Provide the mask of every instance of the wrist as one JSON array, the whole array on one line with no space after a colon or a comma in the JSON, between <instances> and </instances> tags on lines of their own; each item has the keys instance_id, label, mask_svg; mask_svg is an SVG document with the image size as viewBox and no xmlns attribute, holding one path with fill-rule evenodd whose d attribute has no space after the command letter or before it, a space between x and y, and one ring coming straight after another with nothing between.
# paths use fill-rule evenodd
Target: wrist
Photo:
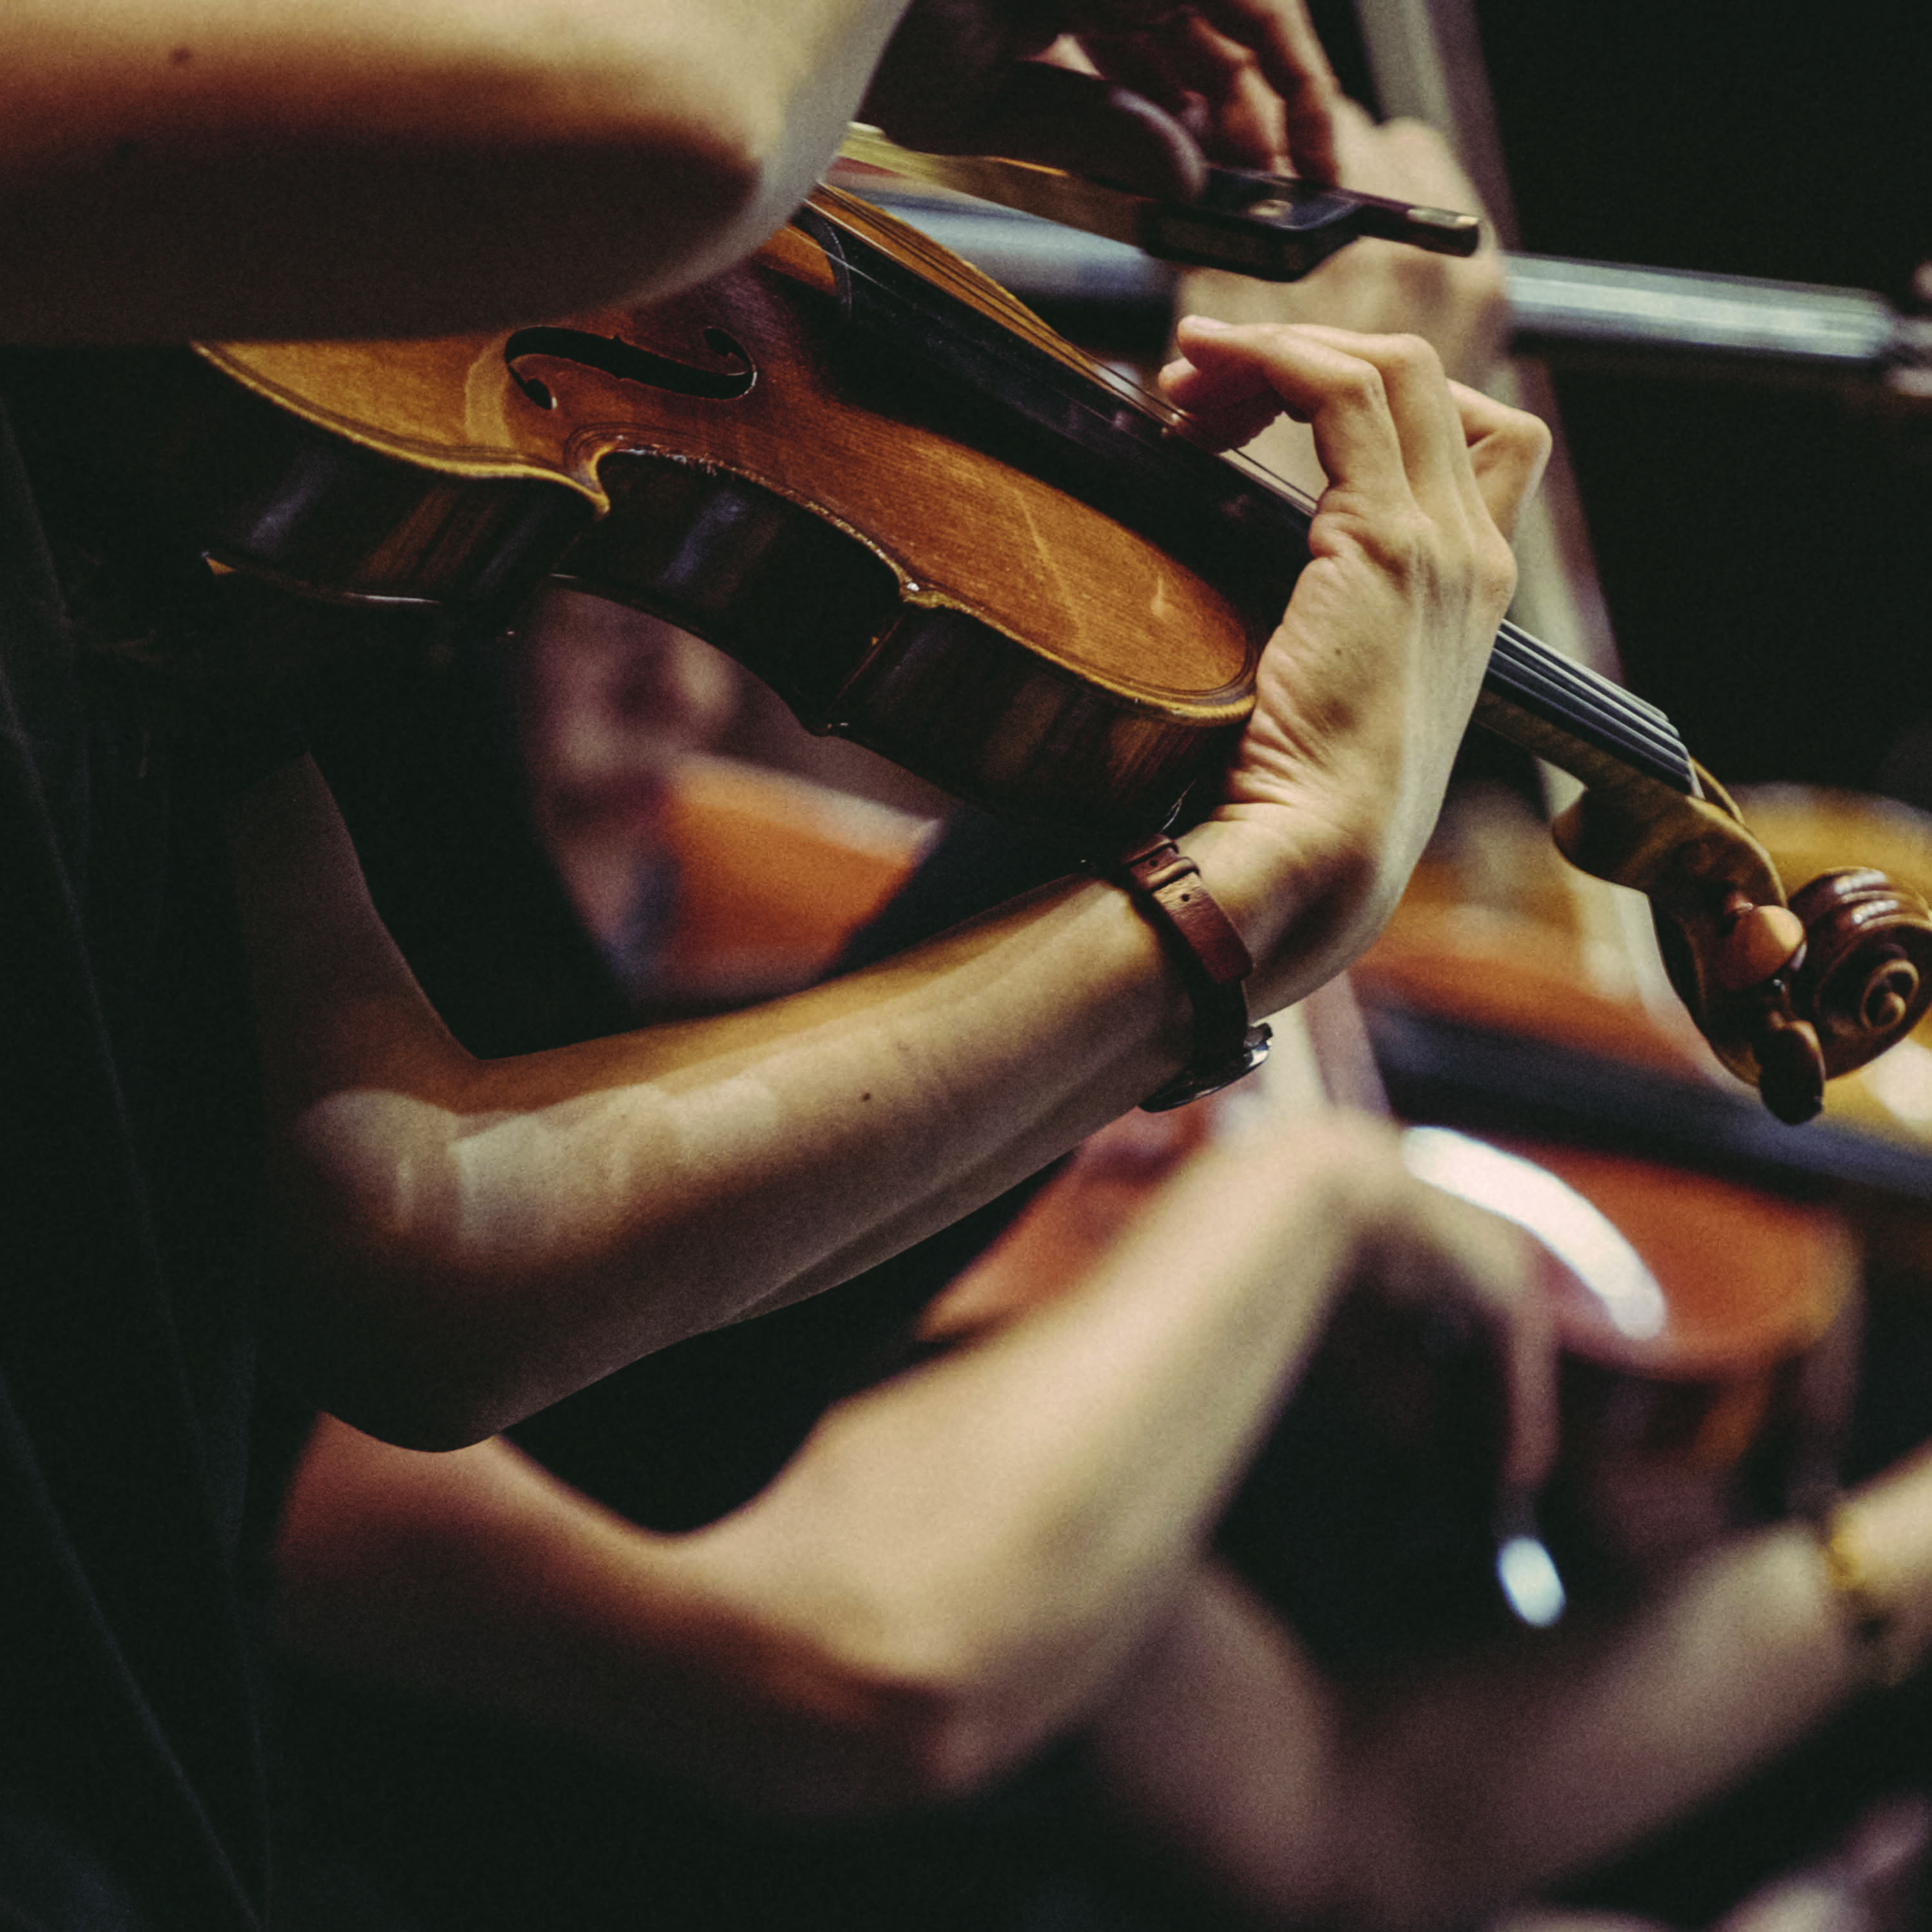
<instances>
[{"instance_id":1,"label":"wrist","mask_svg":"<svg viewBox=\"0 0 1932 1932\"><path fill-rule=\"evenodd\" d=\"M1112 874L1156 934L1172 970L1189 998L1192 1016L1190 1051L1184 1070L1148 1094L1141 1103L1145 1112L1162 1112L1208 1096L1256 1070L1267 1058L1270 1030L1251 1019L1245 987L1253 964L1243 939L1202 879L1195 860L1164 834L1136 842L1114 862Z\"/></svg>"},{"instance_id":2,"label":"wrist","mask_svg":"<svg viewBox=\"0 0 1932 1932\"><path fill-rule=\"evenodd\" d=\"M1179 842L1192 858L1250 954L1254 968L1247 984L1251 1013L1258 1020L1298 1000L1349 964L1365 941L1359 934L1360 920L1350 912L1357 901L1301 851L1274 821L1280 814L1231 808L1189 830Z\"/></svg>"}]
</instances>

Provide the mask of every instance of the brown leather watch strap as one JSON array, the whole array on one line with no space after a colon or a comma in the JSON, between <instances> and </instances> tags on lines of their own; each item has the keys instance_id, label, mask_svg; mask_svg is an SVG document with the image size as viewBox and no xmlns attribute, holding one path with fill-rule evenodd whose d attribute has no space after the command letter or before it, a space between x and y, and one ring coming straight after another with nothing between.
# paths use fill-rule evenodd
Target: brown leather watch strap
<instances>
[{"instance_id":1,"label":"brown leather watch strap","mask_svg":"<svg viewBox=\"0 0 1932 1932\"><path fill-rule=\"evenodd\" d=\"M1219 1090L1258 1067L1267 1057L1270 1034L1266 1024L1250 1024L1242 982L1252 969L1245 944L1199 876L1195 862L1162 835L1131 849L1117 862L1116 873L1138 909L1155 928L1190 996L1194 1011L1194 1049L1190 1066L1142 1102L1144 1111L1167 1111Z\"/></svg>"}]
</instances>

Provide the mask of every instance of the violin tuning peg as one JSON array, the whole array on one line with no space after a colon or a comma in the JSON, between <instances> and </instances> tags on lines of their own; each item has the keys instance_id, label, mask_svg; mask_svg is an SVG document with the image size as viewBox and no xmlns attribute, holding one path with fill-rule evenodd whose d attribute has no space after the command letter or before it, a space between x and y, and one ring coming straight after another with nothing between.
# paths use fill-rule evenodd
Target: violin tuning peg
<instances>
[{"instance_id":1,"label":"violin tuning peg","mask_svg":"<svg viewBox=\"0 0 1932 1932\"><path fill-rule=\"evenodd\" d=\"M1739 903L1726 910L1724 931L1714 959L1714 977L1718 988L1725 993L1739 993L1764 984L1796 964L1804 952L1807 935L1804 924L1795 914L1781 905L1752 905L1739 897Z\"/></svg>"},{"instance_id":2,"label":"violin tuning peg","mask_svg":"<svg viewBox=\"0 0 1932 1932\"><path fill-rule=\"evenodd\" d=\"M1766 1013L1766 1023L1751 1043L1757 1064L1759 1089L1765 1105L1774 1117L1787 1124L1798 1125L1815 1117L1822 1109L1826 1078L1825 1060L1816 1030L1808 1021L1792 1019L1775 1011Z\"/></svg>"}]
</instances>

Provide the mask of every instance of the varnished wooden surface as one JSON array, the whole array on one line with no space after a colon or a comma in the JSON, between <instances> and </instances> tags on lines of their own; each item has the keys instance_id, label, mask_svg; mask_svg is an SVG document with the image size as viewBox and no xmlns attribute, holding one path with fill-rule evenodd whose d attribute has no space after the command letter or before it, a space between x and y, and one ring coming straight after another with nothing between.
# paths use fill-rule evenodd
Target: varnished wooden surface
<instances>
[{"instance_id":1,"label":"varnished wooden surface","mask_svg":"<svg viewBox=\"0 0 1932 1932\"><path fill-rule=\"evenodd\" d=\"M663 304L572 318L571 328L634 344L697 368L720 364L706 332L722 328L748 353L757 374L746 394L725 400L673 394L541 352L518 358L518 372L540 381L554 402L544 409L512 380L504 334L423 343L214 345L201 351L215 367L328 433L410 463L467 478L546 478L605 507L598 466L614 453L650 455L746 478L852 535L891 565L908 605L960 610L1130 703L1176 709L1204 724L1223 724L1244 715L1259 643L1255 618L1147 539L1071 502L1058 488L874 399L838 366L839 324L823 254L789 230L745 268Z\"/></svg>"}]
</instances>

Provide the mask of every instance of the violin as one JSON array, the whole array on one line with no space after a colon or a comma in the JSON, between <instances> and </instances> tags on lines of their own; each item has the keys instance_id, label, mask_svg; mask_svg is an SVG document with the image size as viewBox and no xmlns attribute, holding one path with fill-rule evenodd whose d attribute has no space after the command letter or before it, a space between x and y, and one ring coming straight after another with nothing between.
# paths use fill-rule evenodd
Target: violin
<instances>
[{"instance_id":1,"label":"violin","mask_svg":"<svg viewBox=\"0 0 1932 1932\"><path fill-rule=\"evenodd\" d=\"M1311 504L1252 464L1202 450L1178 412L1075 350L997 285L880 210L828 188L740 268L670 300L534 327L425 342L200 345L122 358L113 380L55 396L68 435L100 441L167 524L220 564L326 600L509 610L550 577L650 610L715 642L773 687L812 730L848 735L968 800L1117 842L1172 820L1222 769L1252 704L1257 661L1306 556ZM1586 790L1555 830L1574 863L1648 896L1672 980L1721 1060L1791 1122L1817 1112L1826 1077L1864 1064L1906 1032L1932 1001L1932 920L1922 900L1870 871L1828 873L1788 906L1775 867L1660 712L1504 623L1484 684L1477 721L1577 776Z\"/></svg>"},{"instance_id":2,"label":"violin","mask_svg":"<svg viewBox=\"0 0 1932 1932\"><path fill-rule=\"evenodd\" d=\"M1451 1310L1345 1298L1228 1502L1216 1546L1330 1665L1353 1671L1453 1648L1515 1625L1547 1626L1570 1604L1602 1606L1642 1592L1725 1535L1814 1506L1831 1493L1852 1406L1862 1304L1857 1240L1837 1204L1664 1165L1640 1153L1425 1124L1402 1130L1404 1158L1419 1178L1526 1228L1557 1346L1558 1456L1535 1498L1510 1494L1502 1483L1508 1402L1496 1363ZM984 1283L1024 1302L1032 1284L1070 1279L1108 1250L1187 1156L1248 1108L1336 1104L1382 1110L1374 1060L1346 982L1336 981L1298 1007L1257 1083L1175 1114L1128 1117L1094 1138L979 1265ZM1384 997L1390 975L1421 975L1448 1004L1474 962L1507 969L1503 952L1443 953L1433 971L1401 934L1393 958L1367 956L1365 993ZM1676 1043L1630 1004L1603 1001L1582 1022L1615 1022L1627 1051L1695 1080ZM1548 974L1520 976L1505 997L1540 996L1534 1023L1564 1028L1546 1005L1564 983Z\"/></svg>"},{"instance_id":3,"label":"violin","mask_svg":"<svg viewBox=\"0 0 1932 1932\"><path fill-rule=\"evenodd\" d=\"M1922 1158L1892 1163L1868 1136L1827 1127L1802 1137L1778 1135L1635 991L1593 988L1581 928L1554 919L1540 895L1485 904L1450 860L1432 856L1385 931L1349 974L1370 1054L1397 1118L1425 1124L1421 1175L1507 1214L1520 1206L1560 1264L1544 1274L1558 1341L1560 1453L1538 1514L1566 1583L1582 1596L1617 1595L1643 1586L1726 1533L1815 1507L1831 1494L1853 1394L1873 1202L1895 1212L1932 1203L1932 1173ZM1550 1195L1553 1181L1603 1217L1593 1228ZM1533 1162L1540 1179L1498 1166L1490 1150Z\"/></svg>"}]
</instances>

